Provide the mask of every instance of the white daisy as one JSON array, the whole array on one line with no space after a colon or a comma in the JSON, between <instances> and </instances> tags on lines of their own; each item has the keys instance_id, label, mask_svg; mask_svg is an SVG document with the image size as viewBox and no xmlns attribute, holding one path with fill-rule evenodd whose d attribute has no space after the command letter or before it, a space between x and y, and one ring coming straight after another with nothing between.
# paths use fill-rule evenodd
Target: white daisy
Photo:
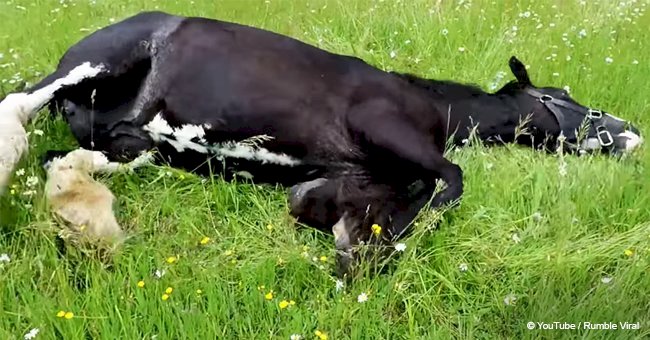
<instances>
[{"instance_id":1,"label":"white daisy","mask_svg":"<svg viewBox=\"0 0 650 340\"><path fill-rule=\"evenodd\" d=\"M511 293L512 294L508 294L503 300L506 305L513 305L515 304L517 299L515 295Z\"/></svg>"},{"instance_id":2,"label":"white daisy","mask_svg":"<svg viewBox=\"0 0 650 340\"><path fill-rule=\"evenodd\" d=\"M7 262L7 263L11 261L9 256L5 253L1 254L0 255L0 262Z\"/></svg>"},{"instance_id":3,"label":"white daisy","mask_svg":"<svg viewBox=\"0 0 650 340\"><path fill-rule=\"evenodd\" d=\"M344 285L343 281L339 279L337 279L335 283L335 288L337 292L341 290L342 288L343 290Z\"/></svg>"},{"instance_id":4,"label":"white daisy","mask_svg":"<svg viewBox=\"0 0 650 340\"><path fill-rule=\"evenodd\" d=\"M601 282L605 284L610 284L613 279L613 278L609 276L605 276L601 278Z\"/></svg>"},{"instance_id":5,"label":"white daisy","mask_svg":"<svg viewBox=\"0 0 650 340\"><path fill-rule=\"evenodd\" d=\"M358 295L357 300L359 303L363 303L367 301L368 299L367 293L363 292L362 293Z\"/></svg>"},{"instance_id":6,"label":"white daisy","mask_svg":"<svg viewBox=\"0 0 650 340\"><path fill-rule=\"evenodd\" d=\"M24 335L24 339L26 340L30 340L35 338L39 332L39 330L38 328L34 328L29 331L29 332Z\"/></svg>"},{"instance_id":7,"label":"white daisy","mask_svg":"<svg viewBox=\"0 0 650 340\"><path fill-rule=\"evenodd\" d=\"M395 246L395 250L401 252L405 251L406 247L407 246L403 243L397 243Z\"/></svg>"},{"instance_id":8,"label":"white daisy","mask_svg":"<svg viewBox=\"0 0 650 340\"><path fill-rule=\"evenodd\" d=\"M464 272L468 270L468 265L465 263L461 263L459 266L459 270L462 272Z\"/></svg>"},{"instance_id":9,"label":"white daisy","mask_svg":"<svg viewBox=\"0 0 650 340\"><path fill-rule=\"evenodd\" d=\"M290 336L290 340L301 340L302 338L303 337L299 334L293 334Z\"/></svg>"}]
</instances>

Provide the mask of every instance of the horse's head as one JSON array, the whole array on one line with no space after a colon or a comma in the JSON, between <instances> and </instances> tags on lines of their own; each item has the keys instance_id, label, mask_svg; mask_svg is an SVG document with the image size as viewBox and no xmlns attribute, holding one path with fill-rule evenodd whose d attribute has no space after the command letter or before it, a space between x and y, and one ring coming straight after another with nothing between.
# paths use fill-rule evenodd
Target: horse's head
<instances>
[{"instance_id":1,"label":"horse's head","mask_svg":"<svg viewBox=\"0 0 650 340\"><path fill-rule=\"evenodd\" d=\"M629 152L641 145L643 140L638 129L626 121L601 110L588 107L581 104L569 96L566 90L553 87L537 87L532 84L524 64L513 56L509 62L510 68L517 80L508 83L496 93L499 94L509 94L516 97L523 114L530 114L532 135L537 137L543 135L551 136L553 142L557 141L557 137L561 134L565 137L564 146L565 151L582 153L600 151L618 154Z\"/></svg>"}]
</instances>

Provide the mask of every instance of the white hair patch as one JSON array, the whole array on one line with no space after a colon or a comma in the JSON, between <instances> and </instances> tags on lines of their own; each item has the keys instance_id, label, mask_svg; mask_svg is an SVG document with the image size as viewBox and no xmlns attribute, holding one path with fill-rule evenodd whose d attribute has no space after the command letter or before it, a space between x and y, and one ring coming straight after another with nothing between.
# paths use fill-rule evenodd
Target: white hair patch
<instances>
[{"instance_id":1,"label":"white hair patch","mask_svg":"<svg viewBox=\"0 0 650 340\"><path fill-rule=\"evenodd\" d=\"M244 159L261 162L263 165L267 163L290 166L300 165L301 161L285 154L280 154L271 152L267 149L239 142L209 143L205 140L206 129L210 129L211 125L206 123L201 125L185 124L178 128L171 127L159 112L150 122L143 127L155 141L162 142L166 142L173 146L178 152L182 152L186 150L192 150L206 154L215 154L217 158L221 159L226 158L233 158Z\"/></svg>"}]
</instances>

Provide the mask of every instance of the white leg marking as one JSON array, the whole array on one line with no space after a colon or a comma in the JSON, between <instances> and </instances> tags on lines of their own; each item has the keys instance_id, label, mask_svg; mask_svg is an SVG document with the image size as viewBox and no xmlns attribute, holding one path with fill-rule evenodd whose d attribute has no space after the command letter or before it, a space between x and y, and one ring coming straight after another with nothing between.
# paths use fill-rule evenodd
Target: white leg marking
<instances>
[{"instance_id":1,"label":"white leg marking","mask_svg":"<svg viewBox=\"0 0 650 340\"><path fill-rule=\"evenodd\" d=\"M34 118L39 109L52 99L55 92L64 86L76 84L85 78L97 76L104 69L103 65L92 67L88 61L70 71L67 76L56 80L52 83L30 94L22 93L17 93L9 94L0 104L0 195L4 192L8 181L14 168L28 148L28 144L27 137L24 125Z\"/></svg>"},{"instance_id":2,"label":"white leg marking","mask_svg":"<svg viewBox=\"0 0 650 340\"><path fill-rule=\"evenodd\" d=\"M346 216L342 216L339 220L332 228L333 236L334 234L335 245L337 249L341 249L346 250L350 245L350 241L345 222Z\"/></svg>"}]
</instances>

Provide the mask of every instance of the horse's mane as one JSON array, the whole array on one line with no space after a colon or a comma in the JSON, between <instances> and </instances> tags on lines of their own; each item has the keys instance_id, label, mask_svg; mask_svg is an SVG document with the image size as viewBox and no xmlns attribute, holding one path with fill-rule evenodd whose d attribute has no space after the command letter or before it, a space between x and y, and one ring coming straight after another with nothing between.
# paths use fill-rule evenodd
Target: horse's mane
<instances>
[{"instance_id":1,"label":"horse's mane","mask_svg":"<svg viewBox=\"0 0 650 340\"><path fill-rule=\"evenodd\" d=\"M465 84L449 80L445 80L425 79L410 73L404 73L392 72L390 73L408 82L409 83L418 87L450 99L473 97L487 95L488 93L480 88L478 85L472 84Z\"/></svg>"}]
</instances>

